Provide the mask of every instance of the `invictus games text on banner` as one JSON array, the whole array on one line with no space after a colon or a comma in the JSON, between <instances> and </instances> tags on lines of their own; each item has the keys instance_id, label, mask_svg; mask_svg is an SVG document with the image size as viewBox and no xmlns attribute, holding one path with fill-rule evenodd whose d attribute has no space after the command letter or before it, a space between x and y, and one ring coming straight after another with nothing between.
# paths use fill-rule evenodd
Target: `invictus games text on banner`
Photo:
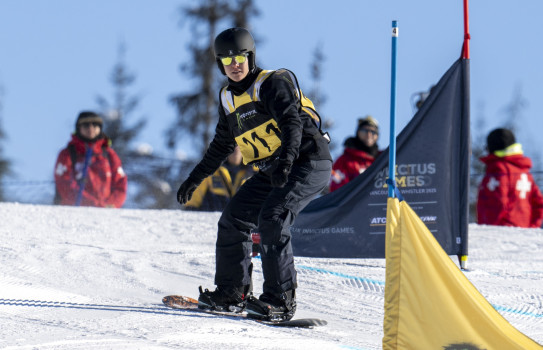
<instances>
[{"instance_id":1,"label":"invictus games text on banner","mask_svg":"<svg viewBox=\"0 0 543 350\"><path fill-rule=\"evenodd\" d=\"M428 186L433 183L431 175L436 175L436 163L416 163L412 164L397 164L395 173L396 177L396 186L400 188L421 187ZM386 180L388 176L388 167L379 172L375 178L374 185L375 188L387 188Z\"/></svg>"}]
</instances>

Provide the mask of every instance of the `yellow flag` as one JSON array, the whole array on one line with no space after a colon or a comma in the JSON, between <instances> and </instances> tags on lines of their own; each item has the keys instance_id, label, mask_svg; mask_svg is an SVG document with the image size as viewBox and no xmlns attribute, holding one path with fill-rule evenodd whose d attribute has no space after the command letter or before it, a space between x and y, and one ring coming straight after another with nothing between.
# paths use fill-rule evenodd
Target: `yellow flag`
<instances>
[{"instance_id":1,"label":"yellow flag","mask_svg":"<svg viewBox=\"0 0 543 350\"><path fill-rule=\"evenodd\" d=\"M405 201L399 202L397 198L388 198L387 207L386 252L386 278L383 350L403 349L422 350L520 350L543 349L540 345L516 329L497 312L469 281L444 251L425 225Z\"/></svg>"}]
</instances>

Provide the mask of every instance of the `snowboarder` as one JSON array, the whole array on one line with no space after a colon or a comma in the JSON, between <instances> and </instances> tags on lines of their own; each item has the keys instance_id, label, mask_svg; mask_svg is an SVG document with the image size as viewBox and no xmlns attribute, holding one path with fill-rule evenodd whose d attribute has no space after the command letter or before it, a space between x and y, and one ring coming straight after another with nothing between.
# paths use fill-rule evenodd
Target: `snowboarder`
<instances>
[{"instance_id":1,"label":"snowboarder","mask_svg":"<svg viewBox=\"0 0 543 350\"><path fill-rule=\"evenodd\" d=\"M182 205L188 202L197 186L208 176L214 173L228 155L233 152L236 145L240 147L244 164L255 164L260 170L244 184L227 205L219 219L216 252L215 291L200 289L199 308L240 312L245 309L250 317L272 321L289 320L295 314L297 281L292 249L290 227L298 213L328 185L332 164L327 140L313 120L311 112L302 106L308 102L299 89L295 76L285 68L275 71L263 70L256 65L255 45L252 35L245 28L230 28L219 34L214 41L215 59L222 74L228 76L228 85L222 88L220 93L219 116L216 133L203 158L181 185L176 196ZM261 257L264 281L262 295L258 298L252 296L251 229L255 229L261 234Z\"/></svg>"}]
</instances>

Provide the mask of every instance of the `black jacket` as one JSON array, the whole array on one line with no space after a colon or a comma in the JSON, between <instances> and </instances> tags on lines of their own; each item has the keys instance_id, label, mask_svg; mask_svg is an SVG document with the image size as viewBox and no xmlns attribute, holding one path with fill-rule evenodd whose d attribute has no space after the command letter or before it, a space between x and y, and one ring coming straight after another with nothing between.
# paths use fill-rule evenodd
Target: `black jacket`
<instances>
[{"instance_id":1,"label":"black jacket","mask_svg":"<svg viewBox=\"0 0 543 350\"><path fill-rule=\"evenodd\" d=\"M258 113L267 115L274 119L280 130L281 147L267 160L271 161L277 159L293 163L298 159L325 159L332 160L329 150L327 140L323 137L309 114L302 110L300 101L297 96L294 85L286 75L285 70L273 72L260 86L260 100L257 106ZM233 132L236 127L235 120L228 119L223 107L219 105L219 120L215 131L215 135L203 158L191 173L190 177L198 183L216 171L228 155L233 152L236 142ZM238 97L251 86L262 70L258 67L240 82L229 81L228 90Z\"/></svg>"}]
</instances>

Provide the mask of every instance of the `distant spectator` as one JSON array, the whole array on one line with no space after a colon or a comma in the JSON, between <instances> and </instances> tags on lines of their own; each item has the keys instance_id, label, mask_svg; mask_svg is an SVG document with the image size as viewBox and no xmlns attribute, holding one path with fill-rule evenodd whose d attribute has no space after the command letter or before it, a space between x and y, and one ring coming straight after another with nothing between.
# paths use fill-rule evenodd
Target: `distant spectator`
<instances>
[{"instance_id":1,"label":"distant spectator","mask_svg":"<svg viewBox=\"0 0 543 350\"><path fill-rule=\"evenodd\" d=\"M375 159L380 153L377 142L379 135L379 130L378 123L372 116L367 116L358 120L358 124L355 137L348 137L344 143L345 148L343 153L334 163L331 177L330 188L330 192L334 191L348 183L363 172L373 163Z\"/></svg>"},{"instance_id":2,"label":"distant spectator","mask_svg":"<svg viewBox=\"0 0 543 350\"><path fill-rule=\"evenodd\" d=\"M240 149L236 146L233 153L228 156L227 159L214 174L206 178L197 188L193 194L192 199L186 204L186 208L190 210L207 211L222 211L233 195L235 195L242 184L254 174L253 167L249 165L242 165L242 155Z\"/></svg>"},{"instance_id":3,"label":"distant spectator","mask_svg":"<svg viewBox=\"0 0 543 350\"><path fill-rule=\"evenodd\" d=\"M532 166L532 161L523 155L522 146L516 142L514 134L508 129L499 128L491 131L487 138L487 149L489 154L480 160L486 164L486 173L479 187L477 206L478 224L540 228L543 220L543 197L529 170Z\"/></svg>"},{"instance_id":4,"label":"distant spectator","mask_svg":"<svg viewBox=\"0 0 543 350\"><path fill-rule=\"evenodd\" d=\"M61 151L57 159L55 170L56 196L55 203L63 205L75 205L99 207L121 207L125 201L127 188L127 178L122 168L121 162L117 154L110 146L110 142L103 132L103 120L101 116L93 112L85 111L79 114L75 126L75 131L67 147Z\"/></svg>"}]
</instances>

